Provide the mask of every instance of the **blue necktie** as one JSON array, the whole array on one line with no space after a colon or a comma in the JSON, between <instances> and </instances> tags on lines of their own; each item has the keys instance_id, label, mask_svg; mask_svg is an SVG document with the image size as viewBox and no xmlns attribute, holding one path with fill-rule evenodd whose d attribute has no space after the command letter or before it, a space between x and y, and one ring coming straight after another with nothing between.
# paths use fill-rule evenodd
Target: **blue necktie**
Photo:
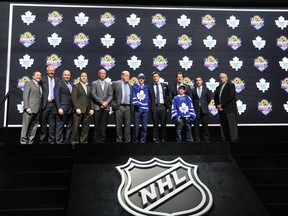
<instances>
[{"instance_id":1,"label":"blue necktie","mask_svg":"<svg viewBox=\"0 0 288 216\"><path fill-rule=\"evenodd\" d=\"M159 104L160 104L160 95L159 86L160 85L156 84L156 103Z\"/></svg>"}]
</instances>

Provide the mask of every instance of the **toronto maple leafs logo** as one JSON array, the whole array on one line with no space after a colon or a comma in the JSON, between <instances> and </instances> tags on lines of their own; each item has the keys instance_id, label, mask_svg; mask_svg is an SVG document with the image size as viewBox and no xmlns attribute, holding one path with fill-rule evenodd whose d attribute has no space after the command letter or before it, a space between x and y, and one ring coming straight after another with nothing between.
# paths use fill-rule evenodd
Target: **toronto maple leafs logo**
<instances>
[{"instance_id":1,"label":"toronto maple leafs logo","mask_svg":"<svg viewBox=\"0 0 288 216\"><path fill-rule=\"evenodd\" d=\"M145 99L146 95L143 90L140 90L139 94L138 92L137 94L137 98L141 101Z\"/></svg>"},{"instance_id":2,"label":"toronto maple leafs logo","mask_svg":"<svg viewBox=\"0 0 288 216\"><path fill-rule=\"evenodd\" d=\"M78 16L73 17L75 18L75 22L81 26L81 28L84 24L85 26L89 20L89 17L85 15L86 14L82 12L78 14Z\"/></svg>"},{"instance_id":3,"label":"toronto maple leafs logo","mask_svg":"<svg viewBox=\"0 0 288 216\"><path fill-rule=\"evenodd\" d=\"M162 35L157 35L156 38L153 39L153 44L160 49L166 45L166 41L168 40L164 39Z\"/></svg>"},{"instance_id":4,"label":"toronto maple leafs logo","mask_svg":"<svg viewBox=\"0 0 288 216\"><path fill-rule=\"evenodd\" d=\"M140 19L139 16L138 18L136 14L132 13L129 18L128 16L126 19L128 24L132 26L133 28L139 24L140 23Z\"/></svg>"},{"instance_id":5,"label":"toronto maple leafs logo","mask_svg":"<svg viewBox=\"0 0 288 216\"><path fill-rule=\"evenodd\" d=\"M180 18L177 18L177 21L180 27L181 26L184 28L189 26L191 19L189 18L187 18L187 16L183 14Z\"/></svg>"},{"instance_id":6,"label":"toronto maple leafs logo","mask_svg":"<svg viewBox=\"0 0 288 216\"><path fill-rule=\"evenodd\" d=\"M36 15L32 15L32 12L28 11L24 13L26 14L25 15L21 15L21 18L24 24L25 23L28 25L34 22L36 18Z\"/></svg>"},{"instance_id":7,"label":"toronto maple leafs logo","mask_svg":"<svg viewBox=\"0 0 288 216\"><path fill-rule=\"evenodd\" d=\"M59 45L60 45L60 44L62 41L62 37L59 37L57 33L54 33L50 36L52 37L47 37L48 43L54 47L54 48Z\"/></svg>"},{"instance_id":8,"label":"toronto maple leafs logo","mask_svg":"<svg viewBox=\"0 0 288 216\"><path fill-rule=\"evenodd\" d=\"M179 108L180 112L184 114L185 114L189 111L189 107L186 105L187 104L183 102L182 104L181 102L181 106Z\"/></svg>"},{"instance_id":9,"label":"toronto maple leafs logo","mask_svg":"<svg viewBox=\"0 0 288 216\"><path fill-rule=\"evenodd\" d=\"M20 58L19 61L20 65L26 69L32 66L34 62L34 59L30 58L31 57L27 54L22 57L24 58Z\"/></svg>"}]
</instances>

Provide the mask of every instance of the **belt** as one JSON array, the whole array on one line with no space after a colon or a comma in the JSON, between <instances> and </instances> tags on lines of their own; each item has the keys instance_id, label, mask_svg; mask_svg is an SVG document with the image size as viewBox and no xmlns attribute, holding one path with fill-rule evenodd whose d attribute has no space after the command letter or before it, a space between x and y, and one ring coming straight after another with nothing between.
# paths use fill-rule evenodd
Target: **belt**
<instances>
[{"instance_id":1,"label":"belt","mask_svg":"<svg viewBox=\"0 0 288 216\"><path fill-rule=\"evenodd\" d=\"M161 107L165 105L166 104L156 104L156 107Z\"/></svg>"},{"instance_id":2,"label":"belt","mask_svg":"<svg viewBox=\"0 0 288 216\"><path fill-rule=\"evenodd\" d=\"M121 104L121 106L130 106L130 104Z\"/></svg>"},{"instance_id":3,"label":"belt","mask_svg":"<svg viewBox=\"0 0 288 216\"><path fill-rule=\"evenodd\" d=\"M54 103L56 101L53 99L51 100L47 100L48 103Z\"/></svg>"}]
</instances>

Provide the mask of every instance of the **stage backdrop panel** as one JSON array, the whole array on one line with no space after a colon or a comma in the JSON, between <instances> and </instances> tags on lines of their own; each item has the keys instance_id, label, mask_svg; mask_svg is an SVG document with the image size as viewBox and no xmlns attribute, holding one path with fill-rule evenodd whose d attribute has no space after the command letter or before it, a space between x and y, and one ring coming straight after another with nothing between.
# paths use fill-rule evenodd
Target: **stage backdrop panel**
<instances>
[{"instance_id":1,"label":"stage backdrop panel","mask_svg":"<svg viewBox=\"0 0 288 216\"><path fill-rule=\"evenodd\" d=\"M136 81L137 74L144 73L148 84L152 83L151 73L156 70L160 72L164 82L170 85L175 82L175 75L179 70L184 73L186 83L193 87L195 76L201 76L213 95L218 83L218 77L220 73L227 73L229 81L235 83L237 93L238 119L239 125L287 125L288 107L288 57L287 53L288 43L287 35L288 15L288 10L215 8L169 7L90 6L46 4L10 4L9 27L7 61L7 75L6 92L13 86L17 86L15 94L11 95L9 106L6 104L4 125L13 126L21 125L22 113L22 92L25 81L31 79L32 72L38 70L45 76L47 65L52 64L56 66L56 76L61 77L62 71L66 69L71 70L73 82L77 83L80 71L87 71L89 83L97 79L97 74L100 68L106 68L109 80L114 81L120 79L121 71L128 70L131 74L131 84ZM218 124L218 116L213 99L209 105L210 113L210 125Z\"/></svg>"}]
</instances>

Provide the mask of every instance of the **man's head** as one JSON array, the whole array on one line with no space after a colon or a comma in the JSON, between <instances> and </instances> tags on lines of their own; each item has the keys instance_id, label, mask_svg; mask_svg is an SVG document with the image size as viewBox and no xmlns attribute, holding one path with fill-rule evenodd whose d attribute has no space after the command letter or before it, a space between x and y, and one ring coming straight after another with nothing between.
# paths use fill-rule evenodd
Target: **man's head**
<instances>
[{"instance_id":1,"label":"man's head","mask_svg":"<svg viewBox=\"0 0 288 216\"><path fill-rule=\"evenodd\" d=\"M182 84L178 86L178 92L181 96L182 95L185 93L186 86L183 84Z\"/></svg>"},{"instance_id":2,"label":"man's head","mask_svg":"<svg viewBox=\"0 0 288 216\"><path fill-rule=\"evenodd\" d=\"M178 83L180 83L178 84L183 83L184 76L182 72L178 72L176 75L177 84Z\"/></svg>"},{"instance_id":3,"label":"man's head","mask_svg":"<svg viewBox=\"0 0 288 216\"><path fill-rule=\"evenodd\" d=\"M80 75L80 82L84 84L86 84L87 80L88 80L88 76L86 72L81 72Z\"/></svg>"},{"instance_id":4,"label":"man's head","mask_svg":"<svg viewBox=\"0 0 288 216\"><path fill-rule=\"evenodd\" d=\"M106 71L104 69L100 69L98 73L98 75L99 79L103 81L106 77Z\"/></svg>"},{"instance_id":5,"label":"man's head","mask_svg":"<svg viewBox=\"0 0 288 216\"><path fill-rule=\"evenodd\" d=\"M158 71L154 71L152 74L152 76L154 83L158 83L160 78L160 73Z\"/></svg>"},{"instance_id":6,"label":"man's head","mask_svg":"<svg viewBox=\"0 0 288 216\"><path fill-rule=\"evenodd\" d=\"M32 76L33 80L34 80L39 83L41 81L42 77L41 73L42 72L36 71L32 73Z\"/></svg>"},{"instance_id":7,"label":"man's head","mask_svg":"<svg viewBox=\"0 0 288 216\"><path fill-rule=\"evenodd\" d=\"M145 75L142 73L141 72L138 76L138 80L139 84L143 84L145 81Z\"/></svg>"},{"instance_id":8,"label":"man's head","mask_svg":"<svg viewBox=\"0 0 288 216\"><path fill-rule=\"evenodd\" d=\"M219 77L221 84L223 84L227 82L228 81L228 77L227 74L223 73L220 73Z\"/></svg>"},{"instance_id":9,"label":"man's head","mask_svg":"<svg viewBox=\"0 0 288 216\"><path fill-rule=\"evenodd\" d=\"M197 87L201 87L203 83L203 81L201 77L199 76L198 75L195 79L196 88Z\"/></svg>"},{"instance_id":10,"label":"man's head","mask_svg":"<svg viewBox=\"0 0 288 216\"><path fill-rule=\"evenodd\" d=\"M62 79L67 82L70 80L71 75L69 70L64 70L62 74Z\"/></svg>"},{"instance_id":11,"label":"man's head","mask_svg":"<svg viewBox=\"0 0 288 216\"><path fill-rule=\"evenodd\" d=\"M54 66L50 65L48 65L46 69L46 70L48 77L53 78L55 74L55 70Z\"/></svg>"},{"instance_id":12,"label":"man's head","mask_svg":"<svg viewBox=\"0 0 288 216\"><path fill-rule=\"evenodd\" d=\"M127 71L122 71L121 76L121 80L126 83L129 82L130 78L130 73Z\"/></svg>"}]
</instances>

